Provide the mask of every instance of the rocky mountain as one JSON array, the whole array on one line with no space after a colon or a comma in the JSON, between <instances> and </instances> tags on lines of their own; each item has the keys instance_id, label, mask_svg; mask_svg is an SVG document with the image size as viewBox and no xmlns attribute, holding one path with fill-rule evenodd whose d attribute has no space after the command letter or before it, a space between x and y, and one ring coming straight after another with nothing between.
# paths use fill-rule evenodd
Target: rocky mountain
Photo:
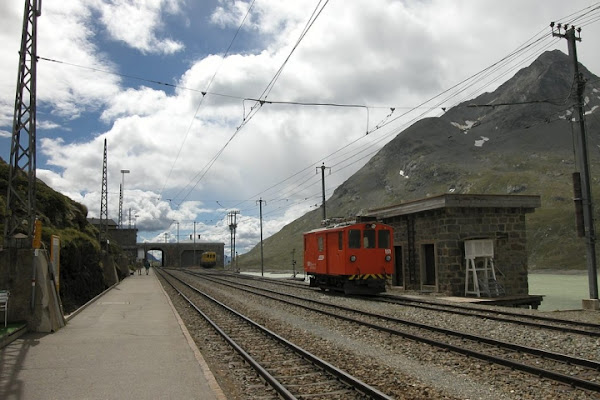
<instances>
[{"instance_id":1,"label":"rocky mountain","mask_svg":"<svg viewBox=\"0 0 600 400\"><path fill-rule=\"evenodd\" d=\"M450 109L440 117L422 119L400 133L349 179L337 188L327 203L328 216L354 216L362 210L386 206L445 193L509 194L513 193L541 195L542 207L528 217L529 269L584 269L584 241L576 236L571 173L575 171L574 141L573 134L578 129L575 123L572 127L574 78L569 56L559 51L550 51L543 54L529 66L521 70L492 93L486 93ZM307 213L264 241L265 268L291 270L292 249L301 269L302 262L302 233L319 226L321 213L320 209ZM593 200L600 198L599 178L600 156L600 79L580 64L580 71L586 79L585 97ZM239 258L238 264L242 269L260 266L260 252L258 246Z\"/></svg>"}]
</instances>

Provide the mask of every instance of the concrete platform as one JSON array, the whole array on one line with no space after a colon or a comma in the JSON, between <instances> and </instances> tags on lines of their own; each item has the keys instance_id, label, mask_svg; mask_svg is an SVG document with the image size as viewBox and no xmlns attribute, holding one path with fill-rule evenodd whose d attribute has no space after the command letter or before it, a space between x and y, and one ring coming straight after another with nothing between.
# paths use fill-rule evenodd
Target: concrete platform
<instances>
[{"instance_id":1,"label":"concrete platform","mask_svg":"<svg viewBox=\"0 0 600 400\"><path fill-rule=\"evenodd\" d=\"M150 275L134 275L127 278L69 320L67 326L52 334L39 334L27 333L0 350L0 400L71 399L190 399L223 400L225 397L151 268Z\"/></svg>"},{"instance_id":2,"label":"concrete platform","mask_svg":"<svg viewBox=\"0 0 600 400\"><path fill-rule=\"evenodd\" d=\"M491 297L472 297L446 296L439 294L430 292L428 293L416 293L413 291L406 291L398 287L393 287L387 290L386 294L402 297L407 299L418 300L437 299L451 302L460 303L476 304L492 306L521 307L537 309L543 300L544 295L527 295L513 296Z\"/></svg>"}]
</instances>

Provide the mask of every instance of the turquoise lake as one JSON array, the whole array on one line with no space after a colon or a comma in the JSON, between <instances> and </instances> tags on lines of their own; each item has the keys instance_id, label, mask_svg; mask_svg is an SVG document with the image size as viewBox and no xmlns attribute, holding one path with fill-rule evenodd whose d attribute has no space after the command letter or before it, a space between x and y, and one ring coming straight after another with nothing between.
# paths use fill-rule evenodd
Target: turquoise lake
<instances>
[{"instance_id":1,"label":"turquoise lake","mask_svg":"<svg viewBox=\"0 0 600 400\"><path fill-rule=\"evenodd\" d=\"M529 273L528 277L529 283L529 293L533 295L543 295L545 296L539 310L545 311L564 310L576 310L582 308L582 299L590 298L589 293L588 276L586 272L582 272L574 274Z\"/></svg>"}]
</instances>

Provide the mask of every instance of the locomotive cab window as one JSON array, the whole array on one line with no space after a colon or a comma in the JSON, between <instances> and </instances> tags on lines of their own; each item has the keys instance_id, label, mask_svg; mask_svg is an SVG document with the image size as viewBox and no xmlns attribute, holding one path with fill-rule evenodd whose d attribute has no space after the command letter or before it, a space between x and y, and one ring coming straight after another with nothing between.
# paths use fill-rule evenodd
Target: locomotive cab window
<instances>
[{"instance_id":1,"label":"locomotive cab window","mask_svg":"<svg viewBox=\"0 0 600 400\"><path fill-rule=\"evenodd\" d=\"M388 230L382 230L378 231L378 248L390 248L390 231Z\"/></svg>"},{"instance_id":2,"label":"locomotive cab window","mask_svg":"<svg viewBox=\"0 0 600 400\"><path fill-rule=\"evenodd\" d=\"M324 240L323 236L319 236L318 239L318 250L319 252L323 252L324 248Z\"/></svg>"},{"instance_id":3,"label":"locomotive cab window","mask_svg":"<svg viewBox=\"0 0 600 400\"><path fill-rule=\"evenodd\" d=\"M338 233L338 248L339 250L343 250L343 233L344 232L340 231Z\"/></svg>"},{"instance_id":4,"label":"locomotive cab window","mask_svg":"<svg viewBox=\"0 0 600 400\"><path fill-rule=\"evenodd\" d=\"M352 229L348 231L348 247L356 249L360 248L361 234L361 230Z\"/></svg>"},{"instance_id":5,"label":"locomotive cab window","mask_svg":"<svg viewBox=\"0 0 600 400\"><path fill-rule=\"evenodd\" d=\"M376 232L375 230L367 229L369 230L364 230L363 243L363 248L375 248L376 241L375 240Z\"/></svg>"}]
</instances>

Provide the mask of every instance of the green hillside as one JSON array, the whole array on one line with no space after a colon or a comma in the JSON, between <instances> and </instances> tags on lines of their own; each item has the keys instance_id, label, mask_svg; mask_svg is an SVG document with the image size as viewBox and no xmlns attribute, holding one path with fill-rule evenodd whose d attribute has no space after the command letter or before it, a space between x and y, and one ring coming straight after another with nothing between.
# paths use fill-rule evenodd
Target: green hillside
<instances>
[{"instance_id":1,"label":"green hillside","mask_svg":"<svg viewBox=\"0 0 600 400\"><path fill-rule=\"evenodd\" d=\"M102 252L99 245L97 229L88 223L86 207L55 191L41 181L37 179L36 190L36 198L37 218L42 221L42 241L45 247L49 249L51 235L57 235L61 238L60 261L61 265L60 274L60 295L66 314L74 310L107 288L101 266ZM9 167L5 161L0 159L0 241L4 240L4 225L6 213L6 198L8 181ZM18 186L24 191L27 186L27 180L24 175L17 178ZM119 248L112 245L109 251L118 255ZM25 192L19 194L25 199Z\"/></svg>"}]
</instances>

